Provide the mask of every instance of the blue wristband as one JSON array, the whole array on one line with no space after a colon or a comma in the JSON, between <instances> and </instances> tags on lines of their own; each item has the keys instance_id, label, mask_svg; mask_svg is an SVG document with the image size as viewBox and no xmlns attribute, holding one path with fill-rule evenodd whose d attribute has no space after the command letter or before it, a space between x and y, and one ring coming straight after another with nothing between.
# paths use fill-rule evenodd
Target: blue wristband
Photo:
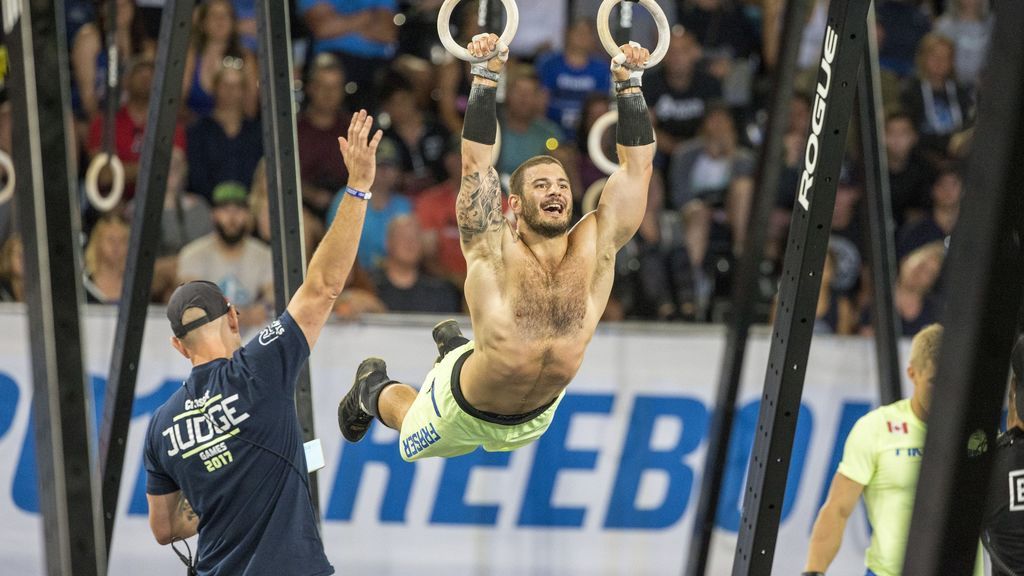
<instances>
[{"instance_id":1,"label":"blue wristband","mask_svg":"<svg viewBox=\"0 0 1024 576\"><path fill-rule=\"evenodd\" d=\"M364 200L370 200L372 196L372 192L364 192L360 191L346 185L345 192L350 195Z\"/></svg>"}]
</instances>

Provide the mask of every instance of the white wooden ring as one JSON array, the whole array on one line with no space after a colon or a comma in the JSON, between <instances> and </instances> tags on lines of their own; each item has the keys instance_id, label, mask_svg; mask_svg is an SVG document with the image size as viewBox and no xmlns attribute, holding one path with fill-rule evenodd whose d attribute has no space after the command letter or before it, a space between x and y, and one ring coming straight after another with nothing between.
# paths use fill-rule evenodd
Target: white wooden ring
<instances>
[{"instance_id":1,"label":"white wooden ring","mask_svg":"<svg viewBox=\"0 0 1024 576\"><path fill-rule=\"evenodd\" d=\"M0 191L0 205L10 201L13 197L16 182L15 169L11 157L7 152L0 150L0 166L7 174L7 182Z\"/></svg>"},{"instance_id":2,"label":"white wooden ring","mask_svg":"<svg viewBox=\"0 0 1024 576\"><path fill-rule=\"evenodd\" d=\"M102 212L108 212L114 209L123 197L125 182L125 173L123 164L117 155L101 152L95 156L89 165L85 177L85 191L87 200L98 210ZM106 197L100 194L98 183L99 172L107 165L111 168L113 182L110 192Z\"/></svg>"},{"instance_id":3,"label":"white wooden ring","mask_svg":"<svg viewBox=\"0 0 1024 576\"><path fill-rule=\"evenodd\" d=\"M626 1L636 1L650 12L656 23L658 34L658 41L656 46L644 68L650 68L658 64L664 57L667 52L671 33L669 22L663 11L655 0L625 0ZM597 18L597 29L601 43L613 60L622 57L622 52L611 33L609 22L612 8L623 0L604 0L599 7Z\"/></svg>"},{"instance_id":4,"label":"white wooden ring","mask_svg":"<svg viewBox=\"0 0 1024 576\"><path fill-rule=\"evenodd\" d=\"M589 156L595 166L605 174L610 175L618 169L618 164L610 160L605 153L602 144L603 135L607 131L609 127L616 123L618 119L618 114L617 110L610 110L603 114L594 122L589 131L587 144Z\"/></svg>"},{"instance_id":5,"label":"white wooden ring","mask_svg":"<svg viewBox=\"0 0 1024 576\"><path fill-rule=\"evenodd\" d=\"M437 28L439 37L446 50L453 55L462 60L475 63L487 61L496 55L498 50L491 54L481 57L473 57L465 47L459 45L451 35L450 20L453 10L460 0L445 0L440 8L437 19ZM501 0L507 15L505 28L499 39L499 45L509 46L517 31L519 20L518 8L514 0Z\"/></svg>"}]
</instances>

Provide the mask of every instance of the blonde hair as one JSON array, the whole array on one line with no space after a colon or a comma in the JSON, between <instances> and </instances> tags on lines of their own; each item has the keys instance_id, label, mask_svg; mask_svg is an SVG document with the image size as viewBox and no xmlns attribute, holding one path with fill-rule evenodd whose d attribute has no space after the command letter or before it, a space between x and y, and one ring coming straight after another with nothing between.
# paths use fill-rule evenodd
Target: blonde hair
<instances>
[{"instance_id":1,"label":"blonde hair","mask_svg":"<svg viewBox=\"0 0 1024 576\"><path fill-rule=\"evenodd\" d=\"M953 40L937 32L932 32L925 35L920 41L918 45L915 60L916 69L918 76L923 78L924 66L925 57L936 47L940 45L945 45L949 50L952 58L955 62L956 50L956 46Z\"/></svg>"},{"instance_id":2,"label":"blonde hair","mask_svg":"<svg viewBox=\"0 0 1024 576\"><path fill-rule=\"evenodd\" d=\"M12 280L13 270L13 260L18 253L23 250L23 245L19 234L12 234L0 247L0 280Z\"/></svg>"},{"instance_id":3,"label":"blonde hair","mask_svg":"<svg viewBox=\"0 0 1024 576\"><path fill-rule=\"evenodd\" d=\"M940 324L935 323L925 327L914 336L911 344L910 359L910 364L917 372L923 372L936 367L943 337L944 329Z\"/></svg>"},{"instance_id":4,"label":"blonde hair","mask_svg":"<svg viewBox=\"0 0 1024 576\"><path fill-rule=\"evenodd\" d=\"M94 226L89 236L89 240L84 253L84 263L85 271L90 275L95 274L98 270L99 262L98 245L100 236L109 229L117 227L121 227L125 229L129 228L127 221L121 216L114 214L108 214L100 219Z\"/></svg>"}]
</instances>

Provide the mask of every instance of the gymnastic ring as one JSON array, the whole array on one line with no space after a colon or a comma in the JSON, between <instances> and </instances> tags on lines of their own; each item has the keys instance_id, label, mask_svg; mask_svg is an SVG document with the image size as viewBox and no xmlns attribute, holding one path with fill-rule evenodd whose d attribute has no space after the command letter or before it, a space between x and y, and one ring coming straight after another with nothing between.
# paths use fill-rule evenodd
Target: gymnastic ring
<instances>
[{"instance_id":1,"label":"gymnastic ring","mask_svg":"<svg viewBox=\"0 0 1024 576\"><path fill-rule=\"evenodd\" d=\"M594 122L589 131L587 144L589 157L597 168L609 176L618 169L618 164L610 160L605 153L602 147L602 139L605 132L611 125L616 123L618 119L618 115L617 110L610 110L603 114Z\"/></svg>"},{"instance_id":2,"label":"gymnastic ring","mask_svg":"<svg viewBox=\"0 0 1024 576\"><path fill-rule=\"evenodd\" d=\"M462 60L474 63L485 62L497 54L497 47L494 53L481 57L472 57L466 48L456 43L451 34L449 25L452 12L460 0L444 0L437 17L437 29L440 40L449 53ZM507 14L505 28L499 39L499 44L504 44L505 47L509 46L517 31L519 20L518 8L514 0L501 0Z\"/></svg>"},{"instance_id":3,"label":"gymnastic ring","mask_svg":"<svg viewBox=\"0 0 1024 576\"><path fill-rule=\"evenodd\" d=\"M650 68L658 64L664 57L667 52L671 33L670 26L666 16L655 0L625 0L637 2L649 11L656 23L658 34L658 41L655 49L650 55L649 59L643 68ZM611 9L617 4L624 0L603 0L599 7L597 18L597 29L601 43L612 59L619 58L622 52L616 43L611 33L609 24Z\"/></svg>"},{"instance_id":4,"label":"gymnastic ring","mask_svg":"<svg viewBox=\"0 0 1024 576\"><path fill-rule=\"evenodd\" d=\"M89 165L85 177L85 191L87 200L98 210L102 212L108 212L114 209L121 200L123 196L125 181L125 175L123 163L116 154L109 155L104 151L95 156ZM109 164L113 179L110 193L105 197L100 194L98 184L98 177L101 169Z\"/></svg>"},{"instance_id":5,"label":"gymnastic ring","mask_svg":"<svg viewBox=\"0 0 1024 576\"><path fill-rule=\"evenodd\" d=\"M600 197L607 182L608 178L601 178L592 183L586 190L582 198L582 211L584 215L597 209Z\"/></svg>"},{"instance_id":6,"label":"gymnastic ring","mask_svg":"<svg viewBox=\"0 0 1024 576\"><path fill-rule=\"evenodd\" d=\"M10 156L7 152L0 150L0 168L7 172L8 178L7 182L0 191L0 206L9 201L13 196L16 182L14 165Z\"/></svg>"}]
</instances>

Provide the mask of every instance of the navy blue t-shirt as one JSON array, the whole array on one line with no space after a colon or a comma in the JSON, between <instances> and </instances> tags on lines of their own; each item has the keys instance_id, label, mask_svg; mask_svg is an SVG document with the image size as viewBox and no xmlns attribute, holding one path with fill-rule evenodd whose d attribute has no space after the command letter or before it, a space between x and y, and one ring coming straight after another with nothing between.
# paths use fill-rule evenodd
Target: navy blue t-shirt
<instances>
[{"instance_id":1,"label":"navy blue t-shirt","mask_svg":"<svg viewBox=\"0 0 1024 576\"><path fill-rule=\"evenodd\" d=\"M203 576L272 575L318 576L335 573L324 553L310 498L303 444L293 399L297 375L310 353L301 329L287 312L228 359L219 359L194 367L187 381L155 413L148 428L144 457L149 495L165 495L181 490L199 517L198 573Z\"/></svg>"},{"instance_id":2,"label":"navy blue t-shirt","mask_svg":"<svg viewBox=\"0 0 1024 576\"><path fill-rule=\"evenodd\" d=\"M547 114L548 118L560 125L570 139L575 139L575 133L585 100L590 94L595 92L607 95L611 88L611 77L607 64L592 57L583 68L575 68L569 65L562 53L556 53L542 58L536 67L542 85L551 93Z\"/></svg>"}]
</instances>

